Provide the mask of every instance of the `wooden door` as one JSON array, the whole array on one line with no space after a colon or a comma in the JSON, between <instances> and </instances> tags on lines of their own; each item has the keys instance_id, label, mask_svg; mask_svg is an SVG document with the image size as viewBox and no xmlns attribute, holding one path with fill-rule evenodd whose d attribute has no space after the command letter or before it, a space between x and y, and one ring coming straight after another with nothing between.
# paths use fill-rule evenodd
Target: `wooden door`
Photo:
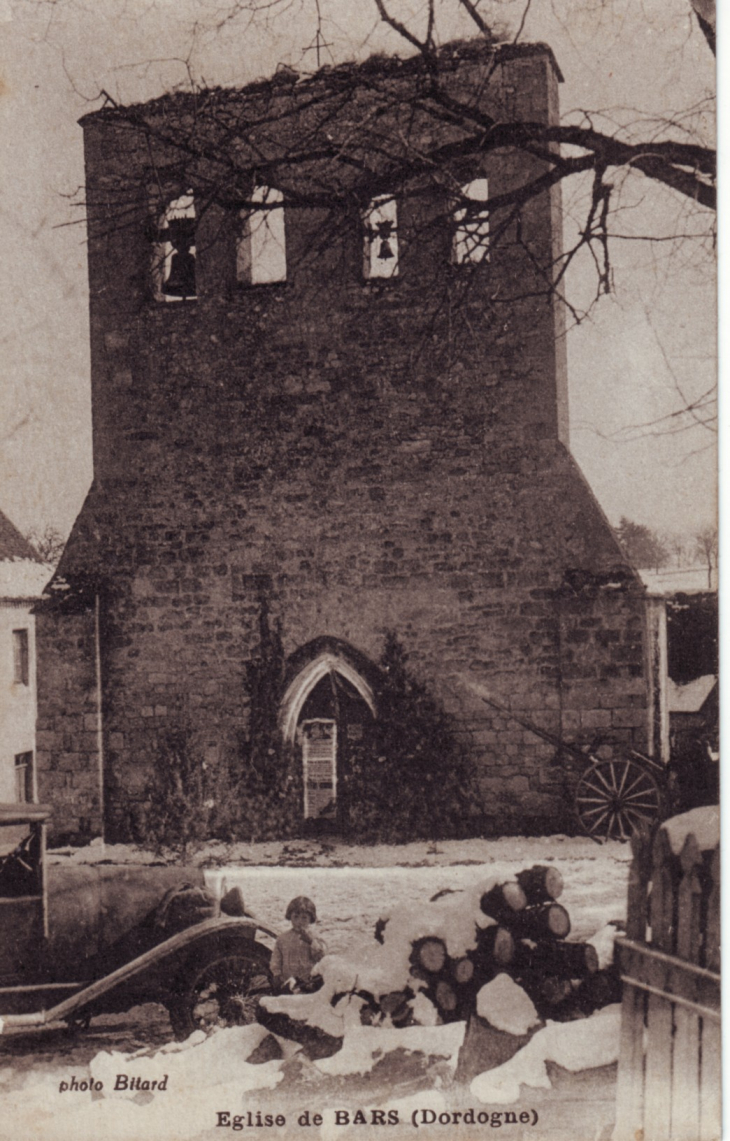
<instances>
[{"instance_id":1,"label":"wooden door","mask_svg":"<svg viewBox=\"0 0 730 1141\"><path fill-rule=\"evenodd\" d=\"M314 819L334 814L337 794L337 725L333 719L313 719L301 723L302 739L304 798L304 819Z\"/></svg>"}]
</instances>

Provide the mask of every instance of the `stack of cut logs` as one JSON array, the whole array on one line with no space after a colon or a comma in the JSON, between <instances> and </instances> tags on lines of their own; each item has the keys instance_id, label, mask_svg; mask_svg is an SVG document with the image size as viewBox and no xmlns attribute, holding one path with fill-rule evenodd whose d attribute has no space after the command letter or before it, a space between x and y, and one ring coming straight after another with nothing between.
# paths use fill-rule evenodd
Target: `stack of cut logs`
<instances>
[{"instance_id":1,"label":"stack of cut logs","mask_svg":"<svg viewBox=\"0 0 730 1141\"><path fill-rule=\"evenodd\" d=\"M542 1018L565 1019L591 1014L596 1008L620 1000L620 984L615 967L600 970L597 952L591 944L566 941L572 927L567 910L556 901L563 891L563 878L555 867L535 866L519 873L514 880L495 886L481 896L480 908L494 923L476 929L476 947L461 958L449 957L445 942L439 937L424 937L411 944L411 976L425 981L425 994L432 1000L444 1022L465 1019L476 1010L479 989L502 972L510 975L528 994ZM379 1013L389 1015L394 1024L406 1024L411 1010L407 1003L413 992L408 990L380 997ZM387 920L378 920L375 936L382 942ZM370 1009L364 1016L369 1021L376 1012Z\"/></svg>"}]
</instances>

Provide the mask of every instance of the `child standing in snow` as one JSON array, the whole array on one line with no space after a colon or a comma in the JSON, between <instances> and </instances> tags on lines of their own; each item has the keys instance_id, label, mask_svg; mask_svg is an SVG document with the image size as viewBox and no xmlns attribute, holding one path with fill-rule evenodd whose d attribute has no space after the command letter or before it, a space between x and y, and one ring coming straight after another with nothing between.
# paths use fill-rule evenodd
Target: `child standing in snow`
<instances>
[{"instance_id":1,"label":"child standing in snow","mask_svg":"<svg viewBox=\"0 0 730 1141\"><path fill-rule=\"evenodd\" d=\"M274 982L278 989L288 985L289 989L309 989L312 981L311 974L312 968L326 953L325 943L310 933L309 927L317 921L315 904L308 897L300 896L290 901L287 907L285 918L291 922L291 929L278 937L271 958L271 971L274 977Z\"/></svg>"}]
</instances>

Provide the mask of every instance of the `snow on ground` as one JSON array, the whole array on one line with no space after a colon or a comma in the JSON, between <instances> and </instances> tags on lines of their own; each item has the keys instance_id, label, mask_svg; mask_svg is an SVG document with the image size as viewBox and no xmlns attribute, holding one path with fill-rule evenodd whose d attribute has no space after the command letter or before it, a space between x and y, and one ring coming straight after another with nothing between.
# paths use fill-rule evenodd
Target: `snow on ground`
<instances>
[{"instance_id":1,"label":"snow on ground","mask_svg":"<svg viewBox=\"0 0 730 1141\"><path fill-rule=\"evenodd\" d=\"M520 1099L522 1085L549 1089L551 1085L545 1062L553 1062L573 1072L607 1065L618 1060L620 1024L620 1005L616 1004L599 1010L589 1018L570 1022L550 1022L535 1034L529 1042L503 1065L478 1075L471 1083L471 1093L484 1104L510 1104Z\"/></svg>"},{"instance_id":2,"label":"snow on ground","mask_svg":"<svg viewBox=\"0 0 730 1141\"><path fill-rule=\"evenodd\" d=\"M134 1087L136 1078L141 1082L163 1081L172 1072L177 1087L193 1088L201 1071L215 1074L215 1084L238 1082L241 1091L272 1087L281 1080L280 1063L247 1064L246 1060L267 1035L265 1028L257 1024L227 1029L224 1033L206 1037L201 1030L188 1039L188 1049L159 1050L151 1057L143 1055L131 1059L117 1052L102 1052L93 1059L89 1067L91 1077L95 1082L102 1081L107 1097L133 1100L138 1096ZM121 1072L129 1078L129 1082L124 1089L115 1089L116 1075Z\"/></svg>"},{"instance_id":3,"label":"snow on ground","mask_svg":"<svg viewBox=\"0 0 730 1141\"><path fill-rule=\"evenodd\" d=\"M507 974L501 973L481 988L477 996L477 1013L489 1022L491 1026L514 1035L526 1035L532 1027L539 1024L540 1020L533 1003L524 990Z\"/></svg>"},{"instance_id":4,"label":"snow on ground","mask_svg":"<svg viewBox=\"0 0 730 1141\"><path fill-rule=\"evenodd\" d=\"M595 948L598 958L598 967L603 970L614 962L614 946L616 938L623 933L624 929L615 921L610 921L586 941Z\"/></svg>"},{"instance_id":5,"label":"snow on ground","mask_svg":"<svg viewBox=\"0 0 730 1141\"><path fill-rule=\"evenodd\" d=\"M626 860L631 859L628 845L614 841L603 845L582 836L574 837L560 834L548 837L509 837L440 841L421 840L403 844L350 845L338 840L316 840L271 841L257 843L210 841L195 851L190 862L202 866L251 865L256 866L383 867L436 866L454 864L488 864L510 859L520 861L520 867L533 863L568 860L599 855ZM69 860L78 863L110 862L115 863L152 863L160 861L161 856L132 844L105 844L99 838L86 847L58 849L49 853L50 858L58 862Z\"/></svg>"},{"instance_id":6,"label":"snow on ground","mask_svg":"<svg viewBox=\"0 0 730 1141\"><path fill-rule=\"evenodd\" d=\"M403 1050L422 1053L426 1057L437 1057L446 1061L451 1071L455 1070L466 1027L465 1022L455 1022L446 1025L429 1027L417 1026L395 1029L386 1029L369 1026L351 1026L347 1028L341 1050L329 1057L318 1060L315 1064L323 1073L334 1075L365 1074L371 1071L376 1060L396 1050Z\"/></svg>"},{"instance_id":7,"label":"snow on ground","mask_svg":"<svg viewBox=\"0 0 730 1141\"><path fill-rule=\"evenodd\" d=\"M362 937L371 938L374 924L381 914L409 901L424 902L443 888L471 889L488 878L503 880L536 863L555 863L566 883L560 902L568 909L573 923L572 938L585 939L611 920L625 917L627 880L631 853L629 845L615 841L600 845L585 837L556 836L540 838L512 837L366 846L314 840L279 841L254 844L211 842L195 853L190 862L206 869L206 881L218 892L224 879L228 886L241 885L247 906L266 925L277 931L283 929L286 903L296 895L307 894L316 901L320 918L317 933L324 937L331 953L343 953ZM161 857L132 845L105 845L97 840L86 848L51 851L50 858L55 863L159 863Z\"/></svg>"},{"instance_id":8,"label":"snow on ground","mask_svg":"<svg viewBox=\"0 0 730 1141\"><path fill-rule=\"evenodd\" d=\"M370 948L376 919L408 904L422 905L440 890L455 889L471 893L488 879L504 881L532 864L554 863L563 875L565 886L560 901L568 910L572 924L571 938L585 940L614 919L625 919L630 846L615 841L600 845L587 838L558 835L544 838L506 837L493 840L421 841L400 845L358 846L309 840L228 845L212 842L197 852L193 862L206 868L206 882L217 893L237 884L242 888L246 906L264 925L278 932L286 927L284 916L287 903L297 895L307 895L316 902L319 920L315 932L325 940L329 952L340 956L358 953L364 939ZM85 848L50 852L52 862L94 863L101 861L115 863L159 862L160 857L130 845L104 845L99 841Z\"/></svg>"},{"instance_id":9,"label":"snow on ground","mask_svg":"<svg viewBox=\"0 0 730 1141\"><path fill-rule=\"evenodd\" d=\"M345 981L338 983L342 976L339 959L327 956L323 962L331 968L331 976L325 979L325 986L315 993L277 996L266 996L261 999L261 1004L270 1014L285 1014L290 1019L320 1030L334 1038L342 1038L346 1029L346 1019L350 1016L360 1023L360 1010L364 1001L358 997L340 999L333 1008L331 1001L335 994L345 989L351 989L352 983L349 969Z\"/></svg>"},{"instance_id":10,"label":"snow on ground","mask_svg":"<svg viewBox=\"0 0 730 1141\"><path fill-rule=\"evenodd\" d=\"M276 1112L289 1093L304 1106L317 1104L318 1092L331 1108L346 1095L344 1083L371 1080L387 1058L385 1094L362 1093L362 1105L407 1106L413 1090L413 1072L399 1077L405 1059L421 1057L419 1105L446 1105L464 1023L396 1030L361 1026L346 1019L343 1051L317 1063L301 1062L299 1077L292 1077L292 1058L252 1065L246 1059L260 1028L221 1031L203 1043L190 1038L187 1049L159 1051L151 1056L100 1053L89 1066L72 1068L78 1081L93 1075L104 1084L104 1092L59 1094L60 1082L69 1080L71 1070L61 1062L49 1070L23 1067L22 1085L0 1070L0 1139L52 1135L55 1141L137 1141L219 1137L215 1113L225 1109L239 1114L252 1108ZM319 919L315 930L326 942L331 956L363 963L363 975L375 965L374 923L381 915L424 914L433 895L448 888L452 894L443 897L443 914L452 914L460 899L473 917L475 896L486 884L505 881L532 864L554 862L565 880L561 901L572 918L572 938L585 939L625 915L630 848L615 842L601 846L582 838L553 837L540 839L511 838L356 848L313 841L258 845L209 845L197 858L206 868L206 880L218 892L240 884L248 907L268 928L283 931L286 905L296 895L307 894L316 902ZM580 1022L548 1025L511 1062L474 1081L472 1095L499 1103L508 1102L523 1081L545 1086L547 1058L570 1069L579 1064L602 1065L613 1057L614 1024L610 1012ZM57 862L139 861L140 853L132 848L97 844L81 851L52 854ZM153 1079L168 1074L174 1099L165 1091L110 1097L118 1072ZM455 946L464 940L457 922L444 933ZM321 1141L346 1131L333 1129L332 1113L323 1126ZM288 1128L264 1130L268 1135L291 1136ZM339 1083L337 1095L326 1092L332 1082ZM390 1137L402 1136L400 1130L387 1130Z\"/></svg>"},{"instance_id":11,"label":"snow on ground","mask_svg":"<svg viewBox=\"0 0 730 1141\"><path fill-rule=\"evenodd\" d=\"M489 880L505 881L532 864L554 862L563 875L565 886L560 900L572 918L571 938L586 939L612 920L625 918L628 871L631 855L628 844L611 843L600 846L587 839L556 837L538 840L517 837L492 841L440 842L436 852L426 843L400 846L354 849L361 861L358 866L344 867L339 862L340 853L351 850L336 848L333 854L338 861L328 866L289 866L227 867L206 870L206 881L218 893L223 883L241 886L247 907L265 925L278 931L285 927L284 914L288 901L304 893L316 902L319 920L315 932L325 941L329 952L340 956L359 951L362 941L371 942L376 919L412 903L421 907L442 889L457 889L469 895ZM390 863L380 862L385 851L390 852Z\"/></svg>"}]
</instances>

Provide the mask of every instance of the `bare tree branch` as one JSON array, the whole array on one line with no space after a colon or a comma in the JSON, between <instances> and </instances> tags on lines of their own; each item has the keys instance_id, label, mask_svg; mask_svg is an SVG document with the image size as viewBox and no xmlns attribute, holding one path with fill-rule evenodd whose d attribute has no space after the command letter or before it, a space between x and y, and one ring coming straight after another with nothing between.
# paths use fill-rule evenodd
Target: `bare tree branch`
<instances>
[{"instance_id":1,"label":"bare tree branch","mask_svg":"<svg viewBox=\"0 0 730 1141\"><path fill-rule=\"evenodd\" d=\"M476 6L471 0L459 0L460 5L464 8L487 41L491 43L493 39L491 30L483 19Z\"/></svg>"}]
</instances>

